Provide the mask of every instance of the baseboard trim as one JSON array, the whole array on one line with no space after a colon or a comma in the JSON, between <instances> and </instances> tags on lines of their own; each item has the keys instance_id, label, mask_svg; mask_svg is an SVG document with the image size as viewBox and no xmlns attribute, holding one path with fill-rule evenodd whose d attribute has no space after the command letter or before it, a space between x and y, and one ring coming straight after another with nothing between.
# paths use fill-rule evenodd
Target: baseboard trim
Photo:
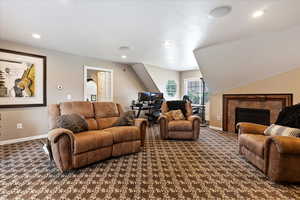
<instances>
[{"instance_id":1,"label":"baseboard trim","mask_svg":"<svg viewBox=\"0 0 300 200\"><path fill-rule=\"evenodd\" d=\"M224 130L220 127L211 126L210 124L209 128L221 131L222 131Z\"/></svg>"},{"instance_id":2,"label":"baseboard trim","mask_svg":"<svg viewBox=\"0 0 300 200\"><path fill-rule=\"evenodd\" d=\"M28 137L13 139L8 140L0 141L0 145L12 144L22 142L33 140L37 139L46 138L47 136L47 134L43 134L45 135L40 135Z\"/></svg>"}]
</instances>

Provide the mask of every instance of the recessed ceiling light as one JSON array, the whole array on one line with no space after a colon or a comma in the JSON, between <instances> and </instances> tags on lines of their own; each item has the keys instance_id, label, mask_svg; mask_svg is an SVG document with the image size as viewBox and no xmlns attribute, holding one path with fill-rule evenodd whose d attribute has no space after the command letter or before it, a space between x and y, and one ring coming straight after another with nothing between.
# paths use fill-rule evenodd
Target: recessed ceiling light
<instances>
[{"instance_id":1,"label":"recessed ceiling light","mask_svg":"<svg viewBox=\"0 0 300 200\"><path fill-rule=\"evenodd\" d=\"M174 46L174 42L170 40L167 40L164 42L164 46L167 48L173 47Z\"/></svg>"},{"instance_id":2,"label":"recessed ceiling light","mask_svg":"<svg viewBox=\"0 0 300 200\"><path fill-rule=\"evenodd\" d=\"M42 37L38 34L34 33L33 32L32 37L36 39L40 39Z\"/></svg>"},{"instance_id":3,"label":"recessed ceiling light","mask_svg":"<svg viewBox=\"0 0 300 200\"><path fill-rule=\"evenodd\" d=\"M219 18L223 17L227 15L231 12L232 8L231 6L219 6L221 7L217 7L212 10L211 10L209 15L214 18Z\"/></svg>"},{"instance_id":4,"label":"recessed ceiling light","mask_svg":"<svg viewBox=\"0 0 300 200\"><path fill-rule=\"evenodd\" d=\"M128 57L126 55L122 55L121 57L122 59L126 59Z\"/></svg>"},{"instance_id":5,"label":"recessed ceiling light","mask_svg":"<svg viewBox=\"0 0 300 200\"><path fill-rule=\"evenodd\" d=\"M119 50L124 51L129 51L130 49L130 47L128 46L121 46L120 45Z\"/></svg>"},{"instance_id":6,"label":"recessed ceiling light","mask_svg":"<svg viewBox=\"0 0 300 200\"><path fill-rule=\"evenodd\" d=\"M259 11L255 11L252 15L253 18L258 18L264 15L264 11L262 10L257 10Z\"/></svg>"}]
</instances>

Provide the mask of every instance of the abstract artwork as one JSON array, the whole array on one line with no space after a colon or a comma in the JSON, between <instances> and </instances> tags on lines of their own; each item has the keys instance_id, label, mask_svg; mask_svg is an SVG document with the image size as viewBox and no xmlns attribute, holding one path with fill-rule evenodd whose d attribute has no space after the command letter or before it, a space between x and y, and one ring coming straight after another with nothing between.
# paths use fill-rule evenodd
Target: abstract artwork
<instances>
[{"instance_id":1,"label":"abstract artwork","mask_svg":"<svg viewBox=\"0 0 300 200\"><path fill-rule=\"evenodd\" d=\"M9 50L0 49L0 108L19 107L25 107L46 106L46 57L44 56L20 52L13 51Z\"/></svg>"}]
</instances>

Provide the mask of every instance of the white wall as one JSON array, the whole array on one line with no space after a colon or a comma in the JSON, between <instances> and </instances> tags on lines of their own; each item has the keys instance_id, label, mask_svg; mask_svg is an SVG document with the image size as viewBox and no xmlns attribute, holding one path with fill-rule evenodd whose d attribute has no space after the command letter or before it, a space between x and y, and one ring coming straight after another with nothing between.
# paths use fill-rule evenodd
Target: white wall
<instances>
[{"instance_id":1,"label":"white wall","mask_svg":"<svg viewBox=\"0 0 300 200\"><path fill-rule=\"evenodd\" d=\"M167 100L177 100L181 99L180 94L180 77L179 72L174 70L170 70L166 69L151 65L145 65L146 68L151 77L158 88L159 88L160 92L163 92L164 94L164 98ZM173 97L171 97L167 96L166 87L168 80L173 80L176 82L177 88L177 92L175 96Z\"/></svg>"},{"instance_id":2,"label":"white wall","mask_svg":"<svg viewBox=\"0 0 300 200\"><path fill-rule=\"evenodd\" d=\"M113 69L114 73L113 81L114 87L114 101L122 104L126 109L130 105L131 101L137 99L138 93L140 91L144 91L145 89L130 66L113 62L86 57L78 56L51 50L41 49L17 43L0 40L0 48L42 55L47 56L47 103L50 104L67 101L67 96L69 93L74 101L83 101L83 65L99 67L104 68ZM48 132L48 126L47 107L37 107L33 108L16 108L0 109L1 118L0 123L0 140L14 139L19 138L45 134ZM16 123L23 123L23 129L16 129ZM63 86L63 90L58 90L56 86L59 84Z\"/></svg>"}]
</instances>

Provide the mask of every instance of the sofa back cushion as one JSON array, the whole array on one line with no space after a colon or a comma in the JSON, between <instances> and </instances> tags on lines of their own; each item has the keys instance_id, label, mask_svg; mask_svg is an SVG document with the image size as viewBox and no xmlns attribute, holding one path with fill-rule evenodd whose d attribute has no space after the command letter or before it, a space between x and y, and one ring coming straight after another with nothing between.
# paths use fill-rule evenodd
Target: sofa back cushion
<instances>
[{"instance_id":1,"label":"sofa back cushion","mask_svg":"<svg viewBox=\"0 0 300 200\"><path fill-rule=\"evenodd\" d=\"M48 122L49 130L50 130L54 129L58 127L57 124L57 119L60 115L60 113L59 104L52 104L48 105Z\"/></svg>"},{"instance_id":2,"label":"sofa back cushion","mask_svg":"<svg viewBox=\"0 0 300 200\"><path fill-rule=\"evenodd\" d=\"M95 112L95 116L97 123L99 129L103 129L108 128L113 126L113 124L117 122L120 116L123 112L122 107L118 104L111 102L95 102L93 103Z\"/></svg>"},{"instance_id":3,"label":"sofa back cushion","mask_svg":"<svg viewBox=\"0 0 300 200\"><path fill-rule=\"evenodd\" d=\"M109 117L105 118L98 118L96 119L98 127L100 130L103 129L109 128L111 127L118 121L119 117Z\"/></svg>"},{"instance_id":4,"label":"sofa back cushion","mask_svg":"<svg viewBox=\"0 0 300 200\"><path fill-rule=\"evenodd\" d=\"M117 104L116 104L112 102L94 102L93 105L94 105L95 115L96 119L100 118L115 117L119 117L120 115L119 110Z\"/></svg>"},{"instance_id":5,"label":"sofa back cushion","mask_svg":"<svg viewBox=\"0 0 300 200\"><path fill-rule=\"evenodd\" d=\"M270 136L289 136L300 137L300 129L287 127L274 124L273 124L267 128L264 132L265 135Z\"/></svg>"},{"instance_id":6,"label":"sofa back cushion","mask_svg":"<svg viewBox=\"0 0 300 200\"><path fill-rule=\"evenodd\" d=\"M88 125L88 130L94 130L103 129L111 127L117 121L119 117L123 112L122 105L111 102L93 102L95 103L80 101L75 102L66 102L59 104L48 105L49 123L49 129L57 128L56 120L60 115L76 114L80 115L84 117Z\"/></svg>"},{"instance_id":7,"label":"sofa back cushion","mask_svg":"<svg viewBox=\"0 0 300 200\"><path fill-rule=\"evenodd\" d=\"M60 115L74 114L78 114L84 117L88 125L88 129L91 130L97 130L98 128L97 121L96 123L94 109L92 102L79 101L75 101L73 102L66 102L62 103L59 105L60 111Z\"/></svg>"},{"instance_id":8,"label":"sofa back cushion","mask_svg":"<svg viewBox=\"0 0 300 200\"><path fill-rule=\"evenodd\" d=\"M183 101L166 101L168 102L163 102L161 109L162 113L165 113L173 110L177 110L179 109L181 110L183 114L186 118L193 114L192 110L191 103Z\"/></svg>"}]
</instances>

